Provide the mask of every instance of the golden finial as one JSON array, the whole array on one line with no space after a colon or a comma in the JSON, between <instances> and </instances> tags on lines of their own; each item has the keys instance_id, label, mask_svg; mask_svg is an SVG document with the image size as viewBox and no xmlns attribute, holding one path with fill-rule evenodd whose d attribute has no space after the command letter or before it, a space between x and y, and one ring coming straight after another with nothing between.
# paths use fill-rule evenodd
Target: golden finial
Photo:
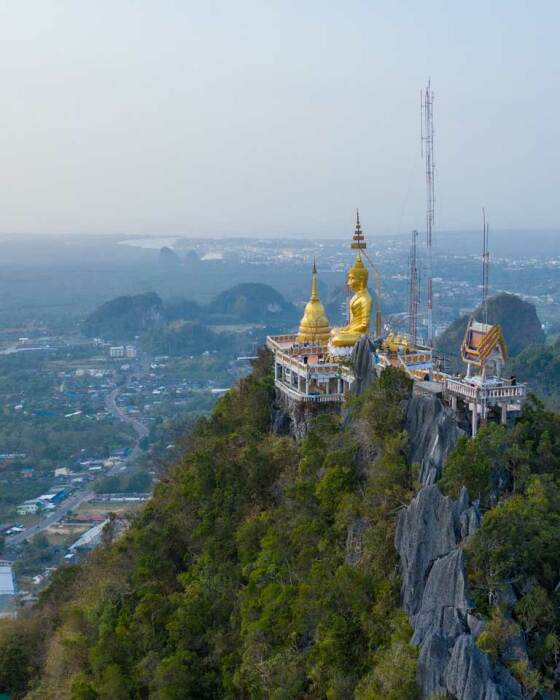
<instances>
[{"instance_id":1,"label":"golden finial","mask_svg":"<svg viewBox=\"0 0 560 700\"><path fill-rule=\"evenodd\" d=\"M352 249L356 249L361 250L366 248L366 244L364 235L362 231L359 216L359 211L357 208L356 213L356 225L351 246Z\"/></svg>"},{"instance_id":2,"label":"golden finial","mask_svg":"<svg viewBox=\"0 0 560 700\"><path fill-rule=\"evenodd\" d=\"M318 291L317 286L317 275L316 262L314 257L312 272L312 288L311 295L310 299L314 301L319 301Z\"/></svg>"}]
</instances>

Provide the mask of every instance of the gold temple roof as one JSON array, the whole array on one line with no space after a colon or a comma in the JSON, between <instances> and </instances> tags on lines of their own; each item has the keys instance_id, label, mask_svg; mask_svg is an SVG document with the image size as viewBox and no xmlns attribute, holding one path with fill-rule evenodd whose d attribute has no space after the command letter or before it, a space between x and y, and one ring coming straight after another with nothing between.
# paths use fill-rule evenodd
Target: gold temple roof
<instances>
[{"instance_id":1,"label":"gold temple roof","mask_svg":"<svg viewBox=\"0 0 560 700\"><path fill-rule=\"evenodd\" d=\"M464 361L479 366L483 366L489 358L497 345L505 361L507 358L507 349L500 325L494 325L486 324L471 320L467 327L464 340L461 349L461 353Z\"/></svg>"}]
</instances>

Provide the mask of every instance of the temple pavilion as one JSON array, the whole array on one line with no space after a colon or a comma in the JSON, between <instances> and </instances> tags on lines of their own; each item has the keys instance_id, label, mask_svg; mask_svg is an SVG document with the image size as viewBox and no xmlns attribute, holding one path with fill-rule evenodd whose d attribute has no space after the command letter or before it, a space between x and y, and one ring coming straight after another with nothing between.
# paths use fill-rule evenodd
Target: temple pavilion
<instances>
[{"instance_id":1,"label":"temple pavilion","mask_svg":"<svg viewBox=\"0 0 560 700\"><path fill-rule=\"evenodd\" d=\"M369 340L371 366L378 374L391 365L402 369L413 379L415 392L439 396L456 411L469 414L472 437L476 435L478 428L491 417L506 423L509 417L519 413L527 392L526 385L516 383L515 378L506 379L502 375L507 356L507 349L500 327L470 319L461 348L461 356L466 366L466 374L454 376L434 369L432 348L415 338L382 327L380 305L380 273L367 256L365 240L358 215L351 248L357 251L355 259L347 274L347 283L354 295L348 300L347 323L339 327L331 327L318 293L317 268L313 263L311 282L311 292L297 333L267 337L267 346L274 355L275 388L291 407L317 404L341 404L356 380L353 367L355 346L365 335ZM375 334L369 333L373 302L368 287L369 272L364 257L376 275L376 313Z\"/></svg>"},{"instance_id":2,"label":"temple pavilion","mask_svg":"<svg viewBox=\"0 0 560 700\"><path fill-rule=\"evenodd\" d=\"M275 387L288 399L298 402L342 403L355 381L352 365L353 351L359 339L367 335L371 341L373 366L379 371L390 365L401 367L414 379L425 379L432 376L432 356L431 349L403 336L383 332L381 320L381 288L379 272L374 264L367 258L365 237L357 214L351 249L356 251L356 257L347 274L347 284L353 294L348 303L347 322L344 326L332 328L318 294L316 264L312 269L311 292L297 333L267 337L267 346L274 354ZM369 272L364 262L365 257L376 276L376 312L375 335L370 335L370 329L373 301L368 288Z\"/></svg>"},{"instance_id":3,"label":"temple pavilion","mask_svg":"<svg viewBox=\"0 0 560 700\"><path fill-rule=\"evenodd\" d=\"M465 377L454 377L442 374L443 396L456 411L460 402L470 412L471 432L473 438L477 433L479 424L485 424L493 412L497 414L502 424L507 423L508 417L519 413L527 394L527 387L523 384L518 384L514 377L507 379L502 376L505 363L507 359L507 347L500 326L478 322L472 316L468 323L461 349L461 357L467 368Z\"/></svg>"}]
</instances>

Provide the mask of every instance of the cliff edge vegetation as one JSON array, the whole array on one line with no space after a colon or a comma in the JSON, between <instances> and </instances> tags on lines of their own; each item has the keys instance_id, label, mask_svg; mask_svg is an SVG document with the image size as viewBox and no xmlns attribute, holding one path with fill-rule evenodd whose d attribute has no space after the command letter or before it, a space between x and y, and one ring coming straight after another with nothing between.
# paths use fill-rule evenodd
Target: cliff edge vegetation
<instances>
[{"instance_id":1,"label":"cliff edge vegetation","mask_svg":"<svg viewBox=\"0 0 560 700\"><path fill-rule=\"evenodd\" d=\"M376 384L350 406L350 421L330 415L320 416L300 444L270 432L273 387L268 354L262 354L250 376L220 400L210 418L202 420L185 440L184 455L157 487L153 498L125 535L113 542L107 531L104 545L82 566L61 568L35 609L0 627L0 689L12 698L89 700L215 698L415 698L416 651L409 643L412 631L399 605L399 583L393 539L397 513L413 494L413 473L406 459L407 440L401 428L401 402L411 394L410 381L398 370L387 370Z\"/></svg>"}]
</instances>

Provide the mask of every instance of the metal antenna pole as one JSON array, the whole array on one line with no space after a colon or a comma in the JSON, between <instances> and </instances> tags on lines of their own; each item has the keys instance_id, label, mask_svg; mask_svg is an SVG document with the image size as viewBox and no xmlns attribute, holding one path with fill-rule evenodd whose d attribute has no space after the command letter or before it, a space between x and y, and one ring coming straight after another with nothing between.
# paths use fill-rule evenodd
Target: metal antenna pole
<instances>
[{"instance_id":1,"label":"metal antenna pole","mask_svg":"<svg viewBox=\"0 0 560 700\"><path fill-rule=\"evenodd\" d=\"M419 275L417 259L417 243L418 231L414 230L412 234L409 263L409 335L413 343L416 345L417 341L418 314L419 302Z\"/></svg>"},{"instance_id":2,"label":"metal antenna pole","mask_svg":"<svg viewBox=\"0 0 560 700\"><path fill-rule=\"evenodd\" d=\"M432 233L434 221L435 202L434 183L435 166L434 161L434 139L433 114L434 94L429 80L427 87L421 94L421 153L425 163L426 195L426 234L427 256L427 331L429 347L433 347L434 336L433 329L432 247Z\"/></svg>"},{"instance_id":3,"label":"metal antenna pole","mask_svg":"<svg viewBox=\"0 0 560 700\"><path fill-rule=\"evenodd\" d=\"M489 278L489 263L490 259L489 246L489 230L486 218L485 207L482 208L483 220L483 243L482 260L483 266L482 305L483 321L486 325L488 322L488 300Z\"/></svg>"}]
</instances>

